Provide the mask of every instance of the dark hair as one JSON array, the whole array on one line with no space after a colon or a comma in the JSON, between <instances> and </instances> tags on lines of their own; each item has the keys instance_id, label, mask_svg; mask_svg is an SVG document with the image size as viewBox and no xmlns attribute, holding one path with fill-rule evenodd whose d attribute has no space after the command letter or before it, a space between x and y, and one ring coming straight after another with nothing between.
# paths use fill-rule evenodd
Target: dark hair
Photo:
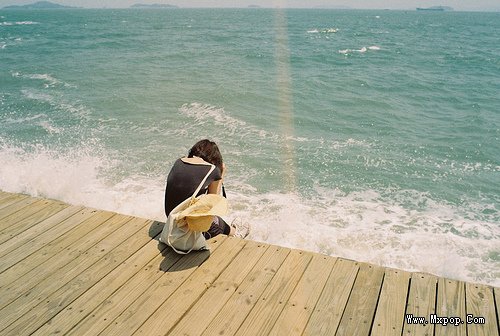
<instances>
[{"instance_id":1,"label":"dark hair","mask_svg":"<svg viewBox=\"0 0 500 336\"><path fill-rule=\"evenodd\" d=\"M223 164L222 156L215 142L206 139L198 141L189 151L188 157L196 156L201 158L207 162L214 164L222 173L222 162Z\"/></svg>"}]
</instances>

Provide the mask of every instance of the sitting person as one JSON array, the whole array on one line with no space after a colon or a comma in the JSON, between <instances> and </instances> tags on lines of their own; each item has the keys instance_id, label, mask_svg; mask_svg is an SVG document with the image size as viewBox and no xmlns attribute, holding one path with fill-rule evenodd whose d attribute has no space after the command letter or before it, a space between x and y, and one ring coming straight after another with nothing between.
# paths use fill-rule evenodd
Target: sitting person
<instances>
[{"instance_id":1,"label":"sitting person","mask_svg":"<svg viewBox=\"0 0 500 336\"><path fill-rule=\"evenodd\" d=\"M168 175L165 194L165 213L167 217L174 208L192 195L208 172L211 167L202 163L207 162L212 164L216 167L208 177L197 196L205 193L214 194L221 194L223 180L226 169L222 159L222 156L215 142L205 139L197 142L189 151L188 157L176 160ZM212 238L220 234L223 234L231 236L235 235L242 238L248 235L248 228L238 227L235 225L228 225L220 216L214 216L213 221L208 231L202 233L206 239Z\"/></svg>"}]
</instances>

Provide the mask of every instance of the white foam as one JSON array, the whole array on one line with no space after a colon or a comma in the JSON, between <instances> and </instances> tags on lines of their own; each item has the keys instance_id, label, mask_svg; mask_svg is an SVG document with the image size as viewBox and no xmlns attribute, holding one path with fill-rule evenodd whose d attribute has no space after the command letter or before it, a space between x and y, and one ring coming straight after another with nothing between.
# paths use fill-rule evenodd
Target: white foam
<instances>
[{"instance_id":1,"label":"white foam","mask_svg":"<svg viewBox=\"0 0 500 336\"><path fill-rule=\"evenodd\" d=\"M49 104L56 109L64 111L69 113L83 120L89 117L90 112L85 106L67 102L64 98L47 91L40 92L40 91L32 89L22 89L21 92L26 98L33 100L42 101Z\"/></svg>"},{"instance_id":2,"label":"white foam","mask_svg":"<svg viewBox=\"0 0 500 336\"><path fill-rule=\"evenodd\" d=\"M226 135L231 136L237 134L243 136L252 136L264 139L275 138L278 136L248 124L244 121L234 117L227 113L224 108L217 107L205 104L197 103L184 104L178 109L182 114L194 120L195 122L195 128L199 128L211 124L223 128Z\"/></svg>"},{"instance_id":3,"label":"white foam","mask_svg":"<svg viewBox=\"0 0 500 336\"><path fill-rule=\"evenodd\" d=\"M60 81L53 77L49 74L26 74L25 76L26 78L42 80L46 82L45 87L52 87L60 83Z\"/></svg>"},{"instance_id":4,"label":"white foam","mask_svg":"<svg viewBox=\"0 0 500 336\"><path fill-rule=\"evenodd\" d=\"M25 98L42 101L53 104L55 100L54 98L51 94L43 92L35 91L31 89L22 89L21 92Z\"/></svg>"},{"instance_id":5,"label":"white foam","mask_svg":"<svg viewBox=\"0 0 500 336\"><path fill-rule=\"evenodd\" d=\"M232 211L227 220L239 217L252 224L250 238L255 240L414 271L423 271L451 278L500 286L498 247L500 232L495 205L466 203L459 206L434 201L428 194L410 190L368 190L346 193L333 189L317 186L312 194L306 195L291 193L261 192L251 184L251 176L239 176L230 169L225 183ZM61 200L71 203L164 221L163 205L165 175L127 174L118 169L119 162L112 161L109 154L99 146L97 141L64 150L55 150L42 145L29 146L0 140L0 189ZM347 140L341 145L346 146L368 145L354 140ZM479 219L477 214L485 214Z\"/></svg>"},{"instance_id":6,"label":"white foam","mask_svg":"<svg viewBox=\"0 0 500 336\"><path fill-rule=\"evenodd\" d=\"M363 53L367 52L368 50L375 51L381 50L382 49L378 46L374 46L376 45L367 47L362 47L359 49L344 49L338 50L339 53L345 55L350 54L354 52Z\"/></svg>"},{"instance_id":7,"label":"white foam","mask_svg":"<svg viewBox=\"0 0 500 336\"><path fill-rule=\"evenodd\" d=\"M47 133L52 134L60 134L63 130L62 128L56 127L52 125L49 121L44 120L39 122L38 125L42 127Z\"/></svg>"},{"instance_id":8,"label":"white foam","mask_svg":"<svg viewBox=\"0 0 500 336\"><path fill-rule=\"evenodd\" d=\"M35 25L40 24L39 22L31 21L18 21L14 23L17 25Z\"/></svg>"},{"instance_id":9,"label":"white foam","mask_svg":"<svg viewBox=\"0 0 500 336\"><path fill-rule=\"evenodd\" d=\"M370 190L345 194L332 190L323 190L318 197L310 199L298 195L269 193L264 195L254 195L232 194L232 215L243 218L252 224L251 239L343 257L413 271L423 271L447 277L496 285L500 285L499 261L489 260L485 257L498 250L495 237L500 237L500 228L493 223L486 223L480 220L469 219L453 206L434 202L425 194L409 193L410 197L424 198L429 206L422 211L404 207L393 200L387 200L376 191Z\"/></svg>"},{"instance_id":10,"label":"white foam","mask_svg":"<svg viewBox=\"0 0 500 336\"><path fill-rule=\"evenodd\" d=\"M51 88L56 86L60 86L69 87L75 88L76 86L62 81L49 74L22 74L19 72L12 72L11 75L16 78L24 78L36 80L41 80L45 82L44 85L45 88Z\"/></svg>"},{"instance_id":11,"label":"white foam","mask_svg":"<svg viewBox=\"0 0 500 336\"><path fill-rule=\"evenodd\" d=\"M337 28L323 28L319 29L317 28L313 28L315 29L308 30L307 33L317 34L318 33L336 33L340 30Z\"/></svg>"},{"instance_id":12,"label":"white foam","mask_svg":"<svg viewBox=\"0 0 500 336\"><path fill-rule=\"evenodd\" d=\"M29 21L24 21L10 22L4 21L6 22L0 22L0 26L4 26L21 25L33 25L40 24L39 22Z\"/></svg>"},{"instance_id":13,"label":"white foam","mask_svg":"<svg viewBox=\"0 0 500 336\"><path fill-rule=\"evenodd\" d=\"M36 114L36 115L24 117L20 117L14 118L10 117L3 120L3 122L10 124L14 124L25 123L35 120L43 118L45 118L48 116L45 114Z\"/></svg>"},{"instance_id":14,"label":"white foam","mask_svg":"<svg viewBox=\"0 0 500 336\"><path fill-rule=\"evenodd\" d=\"M24 193L34 196L46 197L65 201L71 204L76 204L138 216L154 219L163 219L163 195L164 189L163 182L164 178L160 177L156 180L138 175L125 177L116 182L116 162L109 159L107 154L92 141L79 147L68 149L62 152L48 148L42 145L29 146L25 148L2 141L0 145L0 161L5 164L0 165L0 190L11 192Z\"/></svg>"}]
</instances>

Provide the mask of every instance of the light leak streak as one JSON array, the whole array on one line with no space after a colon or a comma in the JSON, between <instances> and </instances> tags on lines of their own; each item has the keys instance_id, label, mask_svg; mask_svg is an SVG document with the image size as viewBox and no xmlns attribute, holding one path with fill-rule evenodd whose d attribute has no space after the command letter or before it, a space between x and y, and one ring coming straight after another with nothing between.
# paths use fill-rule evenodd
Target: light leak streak
<instances>
[{"instance_id":1,"label":"light leak streak","mask_svg":"<svg viewBox=\"0 0 500 336\"><path fill-rule=\"evenodd\" d=\"M281 121L281 129L283 137L283 147L282 156L284 179L284 186L287 191L295 191L296 187L295 150L293 141L294 129L294 118L292 98L292 89L290 71L290 53L288 41L287 19L285 10L286 6L286 1L283 0L279 1L275 1L276 6L275 15L276 48L275 53L275 58L277 69L278 110Z\"/></svg>"}]
</instances>

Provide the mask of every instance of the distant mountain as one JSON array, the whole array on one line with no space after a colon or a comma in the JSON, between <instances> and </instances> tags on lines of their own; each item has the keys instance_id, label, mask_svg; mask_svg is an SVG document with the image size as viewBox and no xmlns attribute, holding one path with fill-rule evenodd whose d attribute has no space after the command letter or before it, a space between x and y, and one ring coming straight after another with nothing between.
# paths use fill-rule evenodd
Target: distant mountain
<instances>
[{"instance_id":1,"label":"distant mountain","mask_svg":"<svg viewBox=\"0 0 500 336\"><path fill-rule=\"evenodd\" d=\"M47 1L40 1L32 4L22 5L18 5L6 6L2 8L4 9L55 9L74 8L78 8L76 7L66 6L54 3Z\"/></svg>"},{"instance_id":2,"label":"distant mountain","mask_svg":"<svg viewBox=\"0 0 500 336\"><path fill-rule=\"evenodd\" d=\"M135 4L129 7L132 8L179 8L179 7L175 5L165 4Z\"/></svg>"}]
</instances>

